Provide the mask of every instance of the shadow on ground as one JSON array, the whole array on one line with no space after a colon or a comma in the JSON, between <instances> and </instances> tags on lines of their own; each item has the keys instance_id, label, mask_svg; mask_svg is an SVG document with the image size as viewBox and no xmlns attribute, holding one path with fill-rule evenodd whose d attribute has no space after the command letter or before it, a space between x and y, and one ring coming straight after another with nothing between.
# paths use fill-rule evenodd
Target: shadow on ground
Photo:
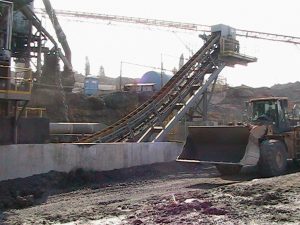
<instances>
[{"instance_id":1,"label":"shadow on ground","mask_svg":"<svg viewBox=\"0 0 300 225\"><path fill-rule=\"evenodd\" d=\"M58 172L52 171L45 174L35 175L30 177L11 180L0 182L0 212L10 209L19 209L41 204L47 201L48 197L54 195L79 190L84 188L99 189L115 183L155 179L164 177L166 179L174 179L175 176L183 179L192 177L217 176L217 172L215 170L207 169L207 166L203 165L185 165L174 162L168 163L160 163L149 165L116 170L99 172L87 171L80 169L67 173Z\"/></svg>"},{"instance_id":2,"label":"shadow on ground","mask_svg":"<svg viewBox=\"0 0 300 225\"><path fill-rule=\"evenodd\" d=\"M223 183L212 183L214 182L206 183L201 183L194 185L188 187L188 188L195 189L199 189L206 190L219 187L226 186L233 184L241 183L246 181L250 181L254 179L260 179L262 178L259 173L258 167L256 166L252 166L254 167L244 167L240 173L241 174L234 175L230 175L222 176L217 172L217 169L215 172L211 173L212 177L217 177L221 176L221 180L227 181L229 182ZM285 174L291 174L295 173L300 172L300 168L299 164L295 163L292 161L288 161L287 170ZM207 168L203 168L202 172L203 171L208 168L208 167Z\"/></svg>"},{"instance_id":3,"label":"shadow on ground","mask_svg":"<svg viewBox=\"0 0 300 225\"><path fill-rule=\"evenodd\" d=\"M169 180L173 179L204 178L216 178L220 176L214 166L205 164L181 163L173 162L167 163L160 163L123 169L117 170L97 172L87 171L80 169L66 173L52 171L48 173L37 175L30 177L0 182L0 213L9 209L19 209L41 204L47 201L48 197L53 195L70 192L86 188L95 189L100 189L118 183L128 183L137 181L161 179ZM242 182L260 178L256 168L243 168L242 173L234 176L222 176L221 178L224 182L219 181L214 183L214 181L197 184L187 187L193 189L201 189L205 190ZM289 161L287 173L300 172L299 168Z\"/></svg>"}]
</instances>

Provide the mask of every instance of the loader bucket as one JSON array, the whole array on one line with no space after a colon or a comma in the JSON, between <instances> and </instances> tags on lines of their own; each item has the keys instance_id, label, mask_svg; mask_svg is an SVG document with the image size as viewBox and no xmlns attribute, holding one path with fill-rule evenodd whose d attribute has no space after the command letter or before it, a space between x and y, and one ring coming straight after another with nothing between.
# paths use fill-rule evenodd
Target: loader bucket
<instances>
[{"instance_id":1,"label":"loader bucket","mask_svg":"<svg viewBox=\"0 0 300 225\"><path fill-rule=\"evenodd\" d=\"M239 126L220 126L218 127L192 126L188 128L188 136L182 152L177 159L177 161L190 162L203 162L217 164L240 164L241 159L244 157L249 136L249 130L247 127Z\"/></svg>"}]
</instances>

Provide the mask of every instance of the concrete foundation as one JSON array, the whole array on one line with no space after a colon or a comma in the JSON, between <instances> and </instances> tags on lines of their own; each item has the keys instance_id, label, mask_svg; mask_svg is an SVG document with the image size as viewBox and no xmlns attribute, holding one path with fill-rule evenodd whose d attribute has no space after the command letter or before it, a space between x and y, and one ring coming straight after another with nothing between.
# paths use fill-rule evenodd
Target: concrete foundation
<instances>
[{"instance_id":1,"label":"concrete foundation","mask_svg":"<svg viewBox=\"0 0 300 225\"><path fill-rule=\"evenodd\" d=\"M123 143L101 144L44 144L12 145L0 146L0 181L31 176L37 174L46 173L52 170L56 171L65 172L80 168L88 170L99 171L104 171L124 168L155 163L173 161L180 153L183 145L179 143L161 142L159 143Z\"/></svg>"}]
</instances>

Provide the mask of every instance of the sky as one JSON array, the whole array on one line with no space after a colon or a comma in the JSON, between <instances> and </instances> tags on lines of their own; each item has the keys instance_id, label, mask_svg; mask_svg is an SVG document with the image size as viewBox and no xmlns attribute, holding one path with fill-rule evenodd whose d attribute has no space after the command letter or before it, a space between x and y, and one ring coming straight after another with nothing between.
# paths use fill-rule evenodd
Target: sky
<instances>
[{"instance_id":1,"label":"sky","mask_svg":"<svg viewBox=\"0 0 300 225\"><path fill-rule=\"evenodd\" d=\"M85 59L88 55L91 66L91 73L97 75L101 64L104 68L107 76L116 77L120 76L120 66L122 61L122 76L135 77L140 77L146 72L153 69L130 65L132 63L156 67L160 67L162 61L165 69L171 70L178 66L180 54L184 54L186 59L192 55L188 48L195 52L203 45L203 41L197 36L201 33L193 32L173 32L161 29L126 24L110 23L103 21L80 22L73 20L60 18L60 21L72 51L74 70L84 74ZM300 2L296 0L267 0L263 1L259 0L246 1L236 0L217 0L213 1L191 0L180 1L174 0L153 0L149 1L141 0L87 0L83 1L73 0L51 0L52 6L56 9L70 10L106 14L138 17L203 24L207 25L224 24L229 25L235 28L288 35L300 37ZM282 83L299 81L300 46L289 44L238 37L242 53L257 57L258 61L247 66L237 66L233 68L226 68L221 72L221 76L227 79L228 84L233 86L246 85L254 87L267 86ZM45 16L42 20L45 27L54 35L50 22ZM35 7L39 8L43 7L42 0L35 0Z\"/></svg>"}]
</instances>

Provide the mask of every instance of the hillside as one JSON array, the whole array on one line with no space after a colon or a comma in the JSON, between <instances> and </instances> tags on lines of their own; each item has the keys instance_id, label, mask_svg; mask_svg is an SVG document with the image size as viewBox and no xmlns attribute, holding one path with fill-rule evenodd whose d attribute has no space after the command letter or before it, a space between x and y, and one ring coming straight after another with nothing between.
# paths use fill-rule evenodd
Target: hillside
<instances>
[{"instance_id":1,"label":"hillside","mask_svg":"<svg viewBox=\"0 0 300 225\"><path fill-rule=\"evenodd\" d=\"M300 104L300 82L295 82L297 83L279 84L275 85L271 87L263 87L255 88L249 87L244 85L236 87L227 87L222 93L218 92L214 93L211 103L209 107L209 120L217 121L220 123L235 122L242 121L245 107L245 102L252 98L265 97L275 96L288 97L290 104L289 103L290 111L293 104Z\"/></svg>"},{"instance_id":2,"label":"hillside","mask_svg":"<svg viewBox=\"0 0 300 225\"><path fill-rule=\"evenodd\" d=\"M133 93L117 93L95 97L88 97L79 93L66 93L65 98L69 113L70 121L75 122L99 122L107 124L111 124L124 116L146 100L144 97ZM295 103L300 103L300 82L276 85L275 85L270 88L266 87L254 88L243 85L236 87L228 87L224 88L220 91L215 92L209 106L209 120L216 121L220 123L225 123L231 121L241 121L243 116L244 108L244 102L252 98L274 96L288 97L291 103L291 107ZM50 89L43 87L45 88L34 88L31 101L29 106L34 107L45 107L50 121L60 122L61 121L65 121L65 114L64 112L66 108L62 100L62 93L57 89ZM106 78L106 84L116 82L116 78ZM133 80L127 79L128 82Z\"/></svg>"}]
</instances>

